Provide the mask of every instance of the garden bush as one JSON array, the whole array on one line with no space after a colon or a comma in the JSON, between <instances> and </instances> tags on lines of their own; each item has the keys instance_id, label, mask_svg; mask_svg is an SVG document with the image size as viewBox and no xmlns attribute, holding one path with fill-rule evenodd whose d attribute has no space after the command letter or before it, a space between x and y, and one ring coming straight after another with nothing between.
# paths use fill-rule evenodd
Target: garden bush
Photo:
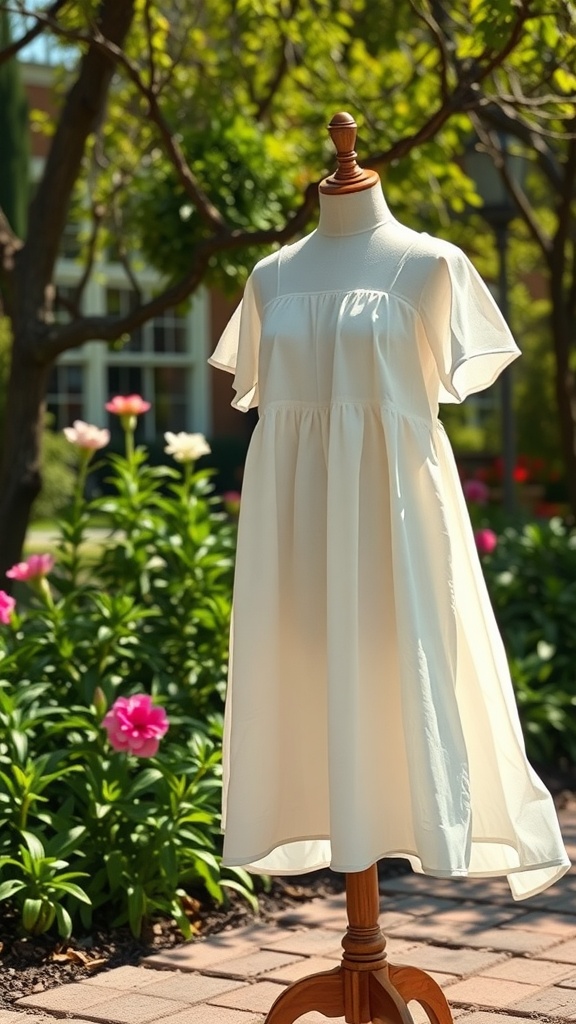
<instances>
[{"instance_id":1,"label":"garden bush","mask_svg":"<svg viewBox=\"0 0 576 1024\"><path fill-rule=\"evenodd\" d=\"M530 522L516 528L508 527L500 533L496 547L484 561L484 570L493 604L506 647L529 756L540 765L565 767L576 762L576 561L576 534L557 517L548 521Z\"/></svg>"},{"instance_id":2,"label":"garden bush","mask_svg":"<svg viewBox=\"0 0 576 1024\"><path fill-rule=\"evenodd\" d=\"M199 891L221 902L227 887L239 890L255 905L251 877L241 870L220 867L221 736L236 524L213 493L210 470L195 471L195 460L209 449L202 435L165 435L175 466L150 466L145 449L133 447L137 417L150 407L136 395L107 404L119 417L125 432L126 454L106 457L107 495L86 500L86 483L110 435L78 422L66 435L80 456L74 494L58 521L59 540L53 554L32 556L14 568L15 598L0 592L0 760L0 900L8 899L19 909L24 929L36 935L53 927L65 938L76 928L90 929L94 916L112 926L128 923L137 936L144 920L158 914L175 918L185 936L191 935L187 895Z\"/></svg>"}]
</instances>

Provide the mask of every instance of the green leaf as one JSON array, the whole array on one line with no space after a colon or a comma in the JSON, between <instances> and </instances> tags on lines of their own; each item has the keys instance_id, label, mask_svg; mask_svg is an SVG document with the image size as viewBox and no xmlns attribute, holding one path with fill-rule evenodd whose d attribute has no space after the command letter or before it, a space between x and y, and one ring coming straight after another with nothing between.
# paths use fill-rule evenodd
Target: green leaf
<instances>
[{"instance_id":1,"label":"green leaf","mask_svg":"<svg viewBox=\"0 0 576 1024\"><path fill-rule=\"evenodd\" d=\"M17 879L10 879L0 884L0 901L11 898L15 893L25 888L27 883L25 881Z\"/></svg>"},{"instance_id":2,"label":"green leaf","mask_svg":"<svg viewBox=\"0 0 576 1024\"><path fill-rule=\"evenodd\" d=\"M44 847L40 839L34 834L23 829L20 834L26 844L27 847L33 862L39 862L45 858L45 852Z\"/></svg>"},{"instance_id":3,"label":"green leaf","mask_svg":"<svg viewBox=\"0 0 576 1024\"><path fill-rule=\"evenodd\" d=\"M58 929L58 934L63 938L68 939L72 935L73 927L73 923L69 913L60 903L55 905L55 912Z\"/></svg>"},{"instance_id":4,"label":"green leaf","mask_svg":"<svg viewBox=\"0 0 576 1024\"><path fill-rule=\"evenodd\" d=\"M131 931L134 936L138 938L141 935L142 923L146 908L146 898L144 890L141 885L137 884L129 887L127 891L128 901L128 918Z\"/></svg>"},{"instance_id":5,"label":"green leaf","mask_svg":"<svg viewBox=\"0 0 576 1024\"><path fill-rule=\"evenodd\" d=\"M74 883L67 881L62 881L59 876L55 876L51 883L55 890L67 893L73 896L80 901L89 904L91 903L90 897L87 894L82 888Z\"/></svg>"},{"instance_id":6,"label":"green leaf","mask_svg":"<svg viewBox=\"0 0 576 1024\"><path fill-rule=\"evenodd\" d=\"M29 897L24 900L22 912L22 923L25 930L33 934L37 934L36 929L42 920L43 906L43 900Z\"/></svg>"}]
</instances>

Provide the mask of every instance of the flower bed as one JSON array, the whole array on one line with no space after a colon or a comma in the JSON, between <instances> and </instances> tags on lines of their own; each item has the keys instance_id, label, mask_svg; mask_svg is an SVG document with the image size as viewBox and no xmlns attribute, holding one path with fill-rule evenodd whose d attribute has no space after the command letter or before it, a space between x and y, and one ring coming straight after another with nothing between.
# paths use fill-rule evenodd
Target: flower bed
<instances>
[{"instance_id":1,"label":"flower bed","mask_svg":"<svg viewBox=\"0 0 576 1024\"><path fill-rule=\"evenodd\" d=\"M199 889L221 902L228 886L239 890L253 902L252 881L244 871L220 868L221 737L236 521L212 493L211 470L195 468L196 459L210 450L202 435L169 434L166 449L177 465L151 467L145 449L133 446L137 418L150 408L139 396L117 396L106 407L119 418L125 434L125 454L106 457L109 494L86 502L85 483L109 440L109 432L77 421L65 434L79 455L75 497L58 524L59 538L54 554L33 555L8 573L17 585L15 596L0 592L0 896L17 907L25 930L36 935L55 927L63 937L104 914L110 925L128 924L138 936L144 920L158 914L175 918L184 934L190 935L189 894ZM107 538L96 554L87 540L93 523L106 524Z\"/></svg>"}]
</instances>

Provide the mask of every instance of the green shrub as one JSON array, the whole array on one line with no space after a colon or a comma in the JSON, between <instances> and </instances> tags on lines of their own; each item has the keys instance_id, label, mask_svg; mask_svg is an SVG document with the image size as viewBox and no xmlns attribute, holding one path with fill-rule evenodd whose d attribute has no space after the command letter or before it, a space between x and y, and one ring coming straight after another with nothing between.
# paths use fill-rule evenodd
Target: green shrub
<instances>
[{"instance_id":1,"label":"green shrub","mask_svg":"<svg viewBox=\"0 0 576 1024\"><path fill-rule=\"evenodd\" d=\"M576 762L576 544L576 535L558 518L549 521L533 522L517 528L508 527L499 535L497 547L483 562L486 579L507 652L529 756L537 763L549 766Z\"/></svg>"},{"instance_id":2,"label":"green shrub","mask_svg":"<svg viewBox=\"0 0 576 1024\"><path fill-rule=\"evenodd\" d=\"M16 611L1 607L0 651L0 899L10 899L20 910L25 930L37 934L55 925L64 937L80 924L88 929L96 912L112 925L128 922L137 936L145 918L159 914L174 917L185 935L190 935L184 896L195 889L221 902L227 886L238 889L254 904L251 877L241 870L220 869L220 822L222 705L225 686L235 526L211 491L210 470L194 472L193 461L177 467L148 465L146 450L132 447L136 416L122 417L127 439L126 456L110 455L107 460L108 494L90 502L84 499L86 477L92 469L91 450L81 449L74 496L58 523L60 538L51 568L51 556L33 556L16 574L29 580L16 590ZM168 715L169 729L153 757L143 758L113 748L101 723L118 698L147 693Z\"/></svg>"},{"instance_id":3,"label":"green shrub","mask_svg":"<svg viewBox=\"0 0 576 1024\"><path fill-rule=\"evenodd\" d=\"M51 519L60 514L69 504L74 491L76 475L74 470L76 459L67 441L47 424L43 432L41 461L42 489L32 506L32 520Z\"/></svg>"}]
</instances>

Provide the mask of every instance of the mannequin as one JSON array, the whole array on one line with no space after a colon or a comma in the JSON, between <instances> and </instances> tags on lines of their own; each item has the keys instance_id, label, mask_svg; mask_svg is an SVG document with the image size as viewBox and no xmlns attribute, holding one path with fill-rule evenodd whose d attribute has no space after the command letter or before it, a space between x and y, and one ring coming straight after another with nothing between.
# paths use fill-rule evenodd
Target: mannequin
<instances>
[{"instance_id":1,"label":"mannequin","mask_svg":"<svg viewBox=\"0 0 576 1024\"><path fill-rule=\"evenodd\" d=\"M224 863L282 876L328 866L346 874L349 924L341 967L292 986L274 1005L268 1023L287 1024L310 1008L360 1024L373 1018L408 1022L405 1000L419 999L434 1022L451 1020L441 989L420 970L388 966L378 923L377 860L387 856L405 856L416 871L441 877L507 875L515 898L523 899L552 883L569 868L551 798L527 763L505 655L488 598L449 443L437 418L438 401L458 401L490 384L519 351L491 295L464 254L446 242L407 229L392 217L375 172L358 169L353 149L356 126L348 114L338 114L330 126L339 154L339 170L320 185L320 221L315 232L259 262L251 276L241 304L209 361L234 374L235 407L243 411L258 406L261 414L246 463L235 578L233 648L226 710L224 776Z\"/></svg>"},{"instance_id":2,"label":"mannequin","mask_svg":"<svg viewBox=\"0 0 576 1024\"><path fill-rule=\"evenodd\" d=\"M352 1024L378 1019L409 1024L412 1020L407 1004L409 1000L419 1001L433 1024L451 1024L452 1018L448 1004L441 989L429 975L415 968L391 966L385 955L386 941L378 923L380 908L377 868L375 864L363 871L346 875L346 898L348 929L342 943L344 951L342 965L331 972L324 972L295 983L278 998L268 1015L266 1024L290 1024L303 1013L315 1008L329 1016L343 1016ZM331 267L333 242L326 245L326 240L364 235L366 231L373 232L393 219L376 173L358 168L354 148L356 125L350 115L341 112L333 118L329 127L338 155L338 168L335 174L322 182L319 189L320 215L317 231L317 257L321 266ZM365 239L359 239L361 246L360 255L364 254ZM335 198L342 195L348 196L345 204Z\"/></svg>"}]
</instances>

